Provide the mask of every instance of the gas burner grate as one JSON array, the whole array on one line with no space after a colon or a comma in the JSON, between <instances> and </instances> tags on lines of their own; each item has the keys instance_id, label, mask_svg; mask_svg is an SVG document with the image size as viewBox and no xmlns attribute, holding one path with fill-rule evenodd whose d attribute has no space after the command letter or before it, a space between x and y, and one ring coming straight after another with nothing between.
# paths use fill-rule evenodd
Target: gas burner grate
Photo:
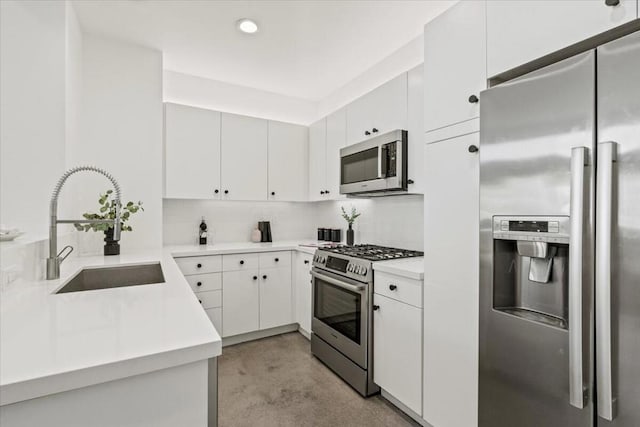
<instances>
[{"instance_id":1,"label":"gas burner grate","mask_svg":"<svg viewBox=\"0 0 640 427\"><path fill-rule=\"evenodd\" d=\"M329 252L360 258L372 261L377 261L398 259L423 256L423 252L400 249L373 245L366 245L347 246L337 246L339 247L324 250Z\"/></svg>"}]
</instances>

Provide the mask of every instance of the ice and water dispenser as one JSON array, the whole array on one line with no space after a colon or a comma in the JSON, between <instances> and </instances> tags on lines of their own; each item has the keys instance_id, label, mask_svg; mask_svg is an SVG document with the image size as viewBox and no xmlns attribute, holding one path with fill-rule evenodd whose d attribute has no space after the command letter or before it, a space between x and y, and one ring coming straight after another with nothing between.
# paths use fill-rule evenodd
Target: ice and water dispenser
<instances>
[{"instance_id":1,"label":"ice and water dispenser","mask_svg":"<svg viewBox=\"0 0 640 427\"><path fill-rule=\"evenodd\" d=\"M548 325L566 329L568 324L569 238L569 216L537 217L507 216L493 216L493 257L494 261L493 308L509 314Z\"/></svg>"}]
</instances>

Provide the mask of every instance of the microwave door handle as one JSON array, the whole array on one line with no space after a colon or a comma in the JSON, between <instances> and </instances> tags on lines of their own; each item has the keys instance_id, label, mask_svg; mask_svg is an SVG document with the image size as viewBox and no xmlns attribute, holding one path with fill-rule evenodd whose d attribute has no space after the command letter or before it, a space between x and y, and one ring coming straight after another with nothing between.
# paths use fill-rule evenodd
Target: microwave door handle
<instances>
[{"instance_id":1,"label":"microwave door handle","mask_svg":"<svg viewBox=\"0 0 640 427\"><path fill-rule=\"evenodd\" d=\"M382 156L383 150L382 145L378 145L378 175L377 173L378 178L383 178L383 171L382 173L383 167L383 160Z\"/></svg>"}]
</instances>

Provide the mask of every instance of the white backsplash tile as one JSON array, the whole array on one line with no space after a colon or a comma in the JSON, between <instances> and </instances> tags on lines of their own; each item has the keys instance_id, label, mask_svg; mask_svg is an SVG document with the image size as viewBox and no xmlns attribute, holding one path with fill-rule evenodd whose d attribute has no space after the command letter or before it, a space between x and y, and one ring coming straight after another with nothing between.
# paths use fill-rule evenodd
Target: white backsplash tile
<instances>
[{"instance_id":1,"label":"white backsplash tile","mask_svg":"<svg viewBox=\"0 0 640 427\"><path fill-rule=\"evenodd\" d=\"M341 206L350 211L352 205L362 214L356 221L354 226L356 243L369 243L418 250L423 250L423 197L419 195L408 195L367 199L349 199L342 201L304 202L254 202L166 199L163 203L163 240L165 245L193 244L197 242L198 226L202 217L206 219L209 229L209 243L249 241L251 230L257 226L258 221L270 221L274 240L295 240L306 239L315 240L318 227L343 229L343 239L346 238L347 225L340 213Z\"/></svg>"}]
</instances>

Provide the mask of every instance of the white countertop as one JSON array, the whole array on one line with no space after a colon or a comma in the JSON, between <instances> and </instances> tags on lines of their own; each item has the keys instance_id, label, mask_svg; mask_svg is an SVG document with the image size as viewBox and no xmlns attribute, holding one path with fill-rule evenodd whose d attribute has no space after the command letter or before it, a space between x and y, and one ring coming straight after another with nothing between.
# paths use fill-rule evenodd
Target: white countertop
<instances>
[{"instance_id":1,"label":"white countertop","mask_svg":"<svg viewBox=\"0 0 640 427\"><path fill-rule=\"evenodd\" d=\"M328 242L308 241L278 241L280 242L259 243L247 242L219 243L204 246L192 245L170 246L164 248L175 257L203 256L210 255L247 253L295 250L310 254L313 254L318 247L329 244Z\"/></svg>"},{"instance_id":2,"label":"white countertop","mask_svg":"<svg viewBox=\"0 0 640 427\"><path fill-rule=\"evenodd\" d=\"M414 258L409 258L394 260L373 262L373 267L374 271L379 271L404 277L417 280L423 280L424 276L424 257L416 257Z\"/></svg>"},{"instance_id":3,"label":"white countertop","mask_svg":"<svg viewBox=\"0 0 640 427\"><path fill-rule=\"evenodd\" d=\"M0 296L0 406L11 403L207 359L221 354L221 339L168 251L158 251L154 254L110 256L80 257L64 262L61 267L61 279L48 281L15 281L5 288ZM143 263L160 262L165 278L165 283L60 294L53 293L84 266L96 266Z\"/></svg>"}]
</instances>

